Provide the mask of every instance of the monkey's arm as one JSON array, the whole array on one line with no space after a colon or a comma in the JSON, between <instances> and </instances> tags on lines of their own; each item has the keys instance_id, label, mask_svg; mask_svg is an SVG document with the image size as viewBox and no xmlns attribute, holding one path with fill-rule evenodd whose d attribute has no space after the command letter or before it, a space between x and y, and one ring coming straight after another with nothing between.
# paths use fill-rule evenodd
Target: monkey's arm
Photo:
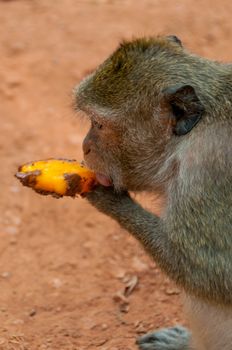
<instances>
[{"instance_id":1,"label":"monkey's arm","mask_svg":"<svg viewBox=\"0 0 232 350\"><path fill-rule=\"evenodd\" d=\"M127 192L117 193L110 187L98 186L95 191L87 193L85 196L92 205L102 212L116 220L121 226L135 236L143 245L148 252L153 255L156 255L156 251L162 249L167 250L168 241L166 236L162 231L162 221L159 217L144 209L136 202L131 198ZM162 235L162 240L158 239Z\"/></svg>"},{"instance_id":2,"label":"monkey's arm","mask_svg":"<svg viewBox=\"0 0 232 350\"><path fill-rule=\"evenodd\" d=\"M118 194L111 188L107 188L99 186L96 190L87 194L86 196L89 202L95 206L98 210L108 215L114 219L124 228L139 240L147 251L164 271L179 285L191 294L207 300L213 300L225 304L232 302L231 257L230 250L226 242L222 243L223 239L219 239L219 245L215 240L209 239L205 232L206 228L203 224L196 227L194 216L190 226L189 224L190 216L187 220L179 214L180 218L175 220L172 225L168 224L160 218L144 209L130 197L127 192ZM216 216L215 212L209 215L209 223L205 226L211 227L210 218ZM205 215L206 205L202 210L201 216ZM216 226L216 232L222 233ZM220 219L226 221L224 216ZM179 219L182 224L178 225Z\"/></svg>"}]
</instances>

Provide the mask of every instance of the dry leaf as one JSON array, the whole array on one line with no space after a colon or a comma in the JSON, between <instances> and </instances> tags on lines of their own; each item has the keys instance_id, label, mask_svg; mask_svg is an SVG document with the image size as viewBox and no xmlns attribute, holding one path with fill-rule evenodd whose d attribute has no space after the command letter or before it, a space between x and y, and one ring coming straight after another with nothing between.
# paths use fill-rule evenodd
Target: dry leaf
<instances>
[{"instance_id":1,"label":"dry leaf","mask_svg":"<svg viewBox=\"0 0 232 350\"><path fill-rule=\"evenodd\" d=\"M127 283L124 290L124 296L128 297L134 290L135 288L138 284L138 277L135 275L130 278L130 279Z\"/></svg>"}]
</instances>

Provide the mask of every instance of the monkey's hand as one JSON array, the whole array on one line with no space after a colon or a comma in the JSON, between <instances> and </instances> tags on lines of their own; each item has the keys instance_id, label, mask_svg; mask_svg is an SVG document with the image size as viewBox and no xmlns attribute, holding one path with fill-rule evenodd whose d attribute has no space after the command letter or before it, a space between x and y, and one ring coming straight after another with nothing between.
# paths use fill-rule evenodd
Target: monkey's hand
<instances>
[{"instance_id":1,"label":"monkey's hand","mask_svg":"<svg viewBox=\"0 0 232 350\"><path fill-rule=\"evenodd\" d=\"M105 187L99 184L94 190L88 193L84 194L83 198L85 198L95 207L101 212L112 217L117 220L122 216L127 214L127 210L131 209L134 203L134 202L127 191L116 192L113 187Z\"/></svg>"},{"instance_id":2,"label":"monkey's hand","mask_svg":"<svg viewBox=\"0 0 232 350\"><path fill-rule=\"evenodd\" d=\"M165 239L161 227L161 219L157 216L141 207L137 202L132 199L127 191L124 191L120 193L116 192L113 187L106 187L99 185L92 192L86 193L84 197L94 206L100 211L116 220L121 226L132 234L141 242L148 252L155 256L154 251L161 248L161 242L163 241L165 250ZM162 239L158 238L162 235Z\"/></svg>"}]
</instances>

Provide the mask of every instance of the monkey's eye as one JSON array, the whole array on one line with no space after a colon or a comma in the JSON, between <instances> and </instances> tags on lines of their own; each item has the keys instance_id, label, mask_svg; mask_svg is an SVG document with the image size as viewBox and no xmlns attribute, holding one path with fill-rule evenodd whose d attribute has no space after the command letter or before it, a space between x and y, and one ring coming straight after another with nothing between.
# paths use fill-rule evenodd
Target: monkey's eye
<instances>
[{"instance_id":1,"label":"monkey's eye","mask_svg":"<svg viewBox=\"0 0 232 350\"><path fill-rule=\"evenodd\" d=\"M94 127L98 129L102 129L103 125L95 120L91 120L93 121L90 123L92 123L92 127Z\"/></svg>"}]
</instances>

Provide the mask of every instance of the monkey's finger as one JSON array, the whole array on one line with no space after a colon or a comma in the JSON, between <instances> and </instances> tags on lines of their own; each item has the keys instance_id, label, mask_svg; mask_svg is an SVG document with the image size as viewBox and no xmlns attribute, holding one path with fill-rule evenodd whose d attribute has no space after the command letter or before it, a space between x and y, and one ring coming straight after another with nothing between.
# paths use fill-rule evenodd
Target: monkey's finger
<instances>
[{"instance_id":1,"label":"monkey's finger","mask_svg":"<svg viewBox=\"0 0 232 350\"><path fill-rule=\"evenodd\" d=\"M115 198L116 199L120 200L123 197L130 197L129 193L126 190L118 191L112 186L108 186L108 187L102 185L98 183L97 183L94 188L93 191L84 193L84 197L88 199L90 201L95 199L98 197L99 197L111 200L109 199L113 199L115 202Z\"/></svg>"},{"instance_id":2,"label":"monkey's finger","mask_svg":"<svg viewBox=\"0 0 232 350\"><path fill-rule=\"evenodd\" d=\"M57 198L64 196L70 196L74 197L78 194L83 194L93 189L96 184L96 178L95 173L81 164L74 160L60 159L49 159L47 160L41 160L25 164L19 167L18 171L15 175L21 182L25 186L30 187L40 194L46 195L50 194Z\"/></svg>"},{"instance_id":3,"label":"monkey's finger","mask_svg":"<svg viewBox=\"0 0 232 350\"><path fill-rule=\"evenodd\" d=\"M113 207L115 211L122 207L122 203L126 203L124 202L127 201L131 202L132 198L131 200L129 193L127 191L123 191L119 192L114 189L114 187L106 187L101 185L97 185L91 192L85 193L85 198L94 206L100 211L104 213L106 213L109 207Z\"/></svg>"}]
</instances>

